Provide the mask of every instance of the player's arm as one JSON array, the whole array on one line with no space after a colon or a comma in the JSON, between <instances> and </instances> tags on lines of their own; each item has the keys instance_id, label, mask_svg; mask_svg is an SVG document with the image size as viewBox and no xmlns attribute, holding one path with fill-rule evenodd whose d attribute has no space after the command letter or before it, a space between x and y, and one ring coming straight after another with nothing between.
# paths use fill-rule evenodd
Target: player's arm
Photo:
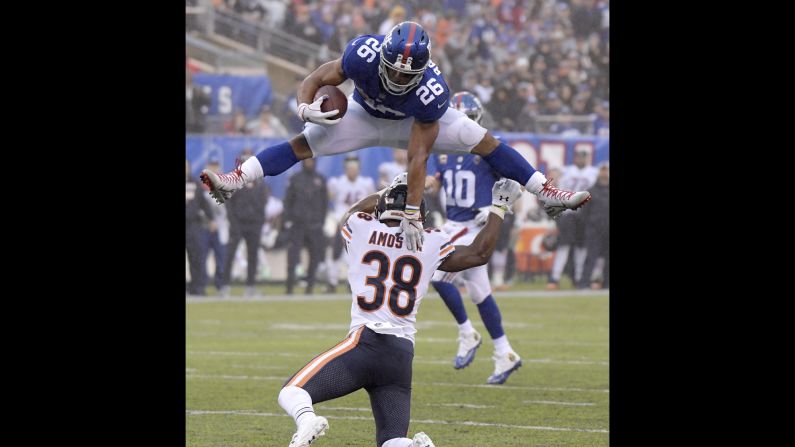
<instances>
[{"instance_id":1,"label":"player's arm","mask_svg":"<svg viewBox=\"0 0 795 447\"><path fill-rule=\"evenodd\" d=\"M505 212L510 212L510 207L521 194L519 183L508 179L502 179L493 186L492 193L492 204L486 225L478 234L471 244L466 246L455 246L455 250L441 263L437 269L448 272L455 272L486 264L494 251L504 217Z\"/></svg>"},{"instance_id":2,"label":"player's arm","mask_svg":"<svg viewBox=\"0 0 795 447\"><path fill-rule=\"evenodd\" d=\"M426 179L427 164L430 153L439 131L439 121L434 121L429 123L425 123L415 120L412 126L408 147L408 190L407 205L413 206L419 208L423 195Z\"/></svg>"},{"instance_id":3,"label":"player's arm","mask_svg":"<svg viewBox=\"0 0 795 447\"><path fill-rule=\"evenodd\" d=\"M489 214L487 224L478 234L475 239L470 245L464 246L456 246L454 251L437 269L448 272L456 272L486 264L494 251L499 234L503 218L493 212Z\"/></svg>"},{"instance_id":4,"label":"player's arm","mask_svg":"<svg viewBox=\"0 0 795 447\"><path fill-rule=\"evenodd\" d=\"M304 121L310 121L319 124L332 125L338 123L341 118L333 119L329 118L338 114L339 110L333 110L326 112L321 112L321 105L327 96L327 94L316 100L314 98L319 88L325 85L330 85L337 86L347 79L342 68L342 58L325 63L308 75L301 84L296 95L296 100L298 104L298 117Z\"/></svg>"},{"instance_id":5,"label":"player's arm","mask_svg":"<svg viewBox=\"0 0 795 447\"><path fill-rule=\"evenodd\" d=\"M342 58L340 58L321 65L306 77L299 88L296 98L298 105L302 103L312 103L319 88L325 85L331 85L336 86L344 82L347 78L344 73L342 67Z\"/></svg>"},{"instance_id":6,"label":"player's arm","mask_svg":"<svg viewBox=\"0 0 795 447\"><path fill-rule=\"evenodd\" d=\"M352 208L347 211L341 220L340 225L343 225L349 218L352 214L359 212L364 212L370 214L374 212L381 195L386 189L386 188L378 192L372 194L360 200L353 205Z\"/></svg>"}]
</instances>

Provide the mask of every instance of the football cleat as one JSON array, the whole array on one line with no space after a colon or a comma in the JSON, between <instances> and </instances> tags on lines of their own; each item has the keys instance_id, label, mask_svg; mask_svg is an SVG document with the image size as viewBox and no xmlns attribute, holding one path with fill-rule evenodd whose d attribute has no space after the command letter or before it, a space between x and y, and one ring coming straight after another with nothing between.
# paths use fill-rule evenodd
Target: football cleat
<instances>
[{"instance_id":1,"label":"football cleat","mask_svg":"<svg viewBox=\"0 0 795 447\"><path fill-rule=\"evenodd\" d=\"M494 372L487 380L487 384L502 384L507 380L510 375L522 365L521 358L514 352L510 352L501 356L496 354L492 357L495 361L495 368Z\"/></svg>"},{"instance_id":2,"label":"football cleat","mask_svg":"<svg viewBox=\"0 0 795 447\"><path fill-rule=\"evenodd\" d=\"M458 338L459 344L458 351L454 361L454 369L462 369L469 365L473 360L477 350L482 345L482 336L476 331L469 333L460 333Z\"/></svg>"},{"instance_id":3,"label":"football cleat","mask_svg":"<svg viewBox=\"0 0 795 447\"><path fill-rule=\"evenodd\" d=\"M579 208L591 199L591 194L587 191L581 191L575 192L559 189L552 184L552 179L550 178L543 184L543 188L537 194L538 198L544 203L544 210L552 219L556 218L565 211L569 209L574 210Z\"/></svg>"},{"instance_id":4,"label":"football cleat","mask_svg":"<svg viewBox=\"0 0 795 447\"><path fill-rule=\"evenodd\" d=\"M203 170L200 176L201 181L210 188L210 194L220 205L231 197L233 193L242 188L246 183L243 177L243 173L240 167L242 163L238 158L237 164L235 169L229 173L225 174L221 174L215 173L207 169Z\"/></svg>"},{"instance_id":5,"label":"football cleat","mask_svg":"<svg viewBox=\"0 0 795 447\"><path fill-rule=\"evenodd\" d=\"M318 438L324 435L329 426L327 419L325 417L315 416L310 419L302 423L295 434L294 434L288 447L307 447L311 444Z\"/></svg>"},{"instance_id":6,"label":"football cleat","mask_svg":"<svg viewBox=\"0 0 795 447\"><path fill-rule=\"evenodd\" d=\"M411 447L435 447L435 446L431 439L423 432L418 432L420 433L415 434Z\"/></svg>"}]
</instances>

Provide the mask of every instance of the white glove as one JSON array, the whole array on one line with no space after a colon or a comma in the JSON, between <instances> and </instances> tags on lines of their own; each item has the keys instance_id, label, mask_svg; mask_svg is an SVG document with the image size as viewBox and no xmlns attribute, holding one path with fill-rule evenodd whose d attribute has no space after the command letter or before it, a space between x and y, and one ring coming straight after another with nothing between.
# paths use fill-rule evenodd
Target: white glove
<instances>
[{"instance_id":1,"label":"white glove","mask_svg":"<svg viewBox=\"0 0 795 447\"><path fill-rule=\"evenodd\" d=\"M339 110L337 109L326 112L321 112L321 105L324 100L328 98L328 95L324 95L312 102L311 104L303 103L299 105L297 113L300 119L322 125L331 125L336 124L343 118L331 119L327 118L338 114Z\"/></svg>"},{"instance_id":2,"label":"white glove","mask_svg":"<svg viewBox=\"0 0 795 447\"><path fill-rule=\"evenodd\" d=\"M486 206L488 207L483 207L479 209L479 211L474 220L475 220L475 224L478 226L483 226L486 224L488 217L489 212L490 214L490 206Z\"/></svg>"},{"instance_id":3,"label":"white glove","mask_svg":"<svg viewBox=\"0 0 795 447\"><path fill-rule=\"evenodd\" d=\"M404 213L404 217L401 221L400 225L407 248L411 251L421 251L424 240L424 230L421 222L419 219L419 211L414 216L406 215Z\"/></svg>"},{"instance_id":4,"label":"white glove","mask_svg":"<svg viewBox=\"0 0 795 447\"><path fill-rule=\"evenodd\" d=\"M504 178L494 184L492 191L492 205L489 211L496 214L500 217L504 219L505 212L512 213L511 206L521 195L521 186L518 182Z\"/></svg>"}]
</instances>

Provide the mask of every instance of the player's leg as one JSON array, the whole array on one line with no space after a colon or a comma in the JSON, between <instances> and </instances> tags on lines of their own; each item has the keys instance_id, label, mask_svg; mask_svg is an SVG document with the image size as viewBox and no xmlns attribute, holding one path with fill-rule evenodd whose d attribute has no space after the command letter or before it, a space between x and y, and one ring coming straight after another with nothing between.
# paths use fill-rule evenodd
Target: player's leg
<instances>
[{"instance_id":1,"label":"player's leg","mask_svg":"<svg viewBox=\"0 0 795 447\"><path fill-rule=\"evenodd\" d=\"M338 154L372 146L377 146L379 133L377 119L371 116L355 101L349 100L348 110L339 123L329 126L318 125L310 122L306 124L302 133L285 142L268 147L246 161L227 174L217 174L207 170L202 171L201 180L210 187L210 193L221 204L246 183L267 176L274 176L282 173L300 161L308 158Z\"/></svg>"},{"instance_id":2,"label":"player's leg","mask_svg":"<svg viewBox=\"0 0 795 447\"><path fill-rule=\"evenodd\" d=\"M339 264L344 242L339 232L335 232L334 236L332 236L333 240L332 249L330 255L327 255L326 260L328 275L328 286L329 292L335 292L339 279Z\"/></svg>"},{"instance_id":3,"label":"player's leg","mask_svg":"<svg viewBox=\"0 0 795 447\"><path fill-rule=\"evenodd\" d=\"M503 384L511 374L521 366L521 358L512 348L503 328L501 313L491 290L488 275L487 267L483 265L464 271L463 276L472 301L476 306L494 344L494 355L495 367L494 372L486 381L490 384Z\"/></svg>"},{"instance_id":4,"label":"player's leg","mask_svg":"<svg viewBox=\"0 0 795 447\"><path fill-rule=\"evenodd\" d=\"M260 243L261 226L250 226L247 225L244 231L244 235L247 252L247 270L245 296L253 296L258 295L255 288L256 282L256 277L258 266L258 255Z\"/></svg>"},{"instance_id":5,"label":"player's leg","mask_svg":"<svg viewBox=\"0 0 795 447\"><path fill-rule=\"evenodd\" d=\"M317 356L289 379L279 393L278 400L280 405L296 422L297 430L293 437L289 447L306 447L315 439L324 434L329 425L326 418L315 415L313 404L347 395L365 386L367 382L366 355L359 347L364 328L360 328L335 346Z\"/></svg>"},{"instance_id":6,"label":"player's leg","mask_svg":"<svg viewBox=\"0 0 795 447\"><path fill-rule=\"evenodd\" d=\"M577 209L590 199L590 194L586 191L574 192L558 189L549 182L541 172L535 170L519 152L495 138L484 128L469 118L463 112L449 107L440 120L440 130L433 147L433 151L448 152L466 152L479 155L502 176L517 181L532 193L537 195L545 205L545 211L554 218L566 209Z\"/></svg>"},{"instance_id":7,"label":"player's leg","mask_svg":"<svg viewBox=\"0 0 795 447\"><path fill-rule=\"evenodd\" d=\"M454 363L454 369L460 369L466 367L473 361L477 350L482 345L482 338L472 325L468 317L461 295L457 287L452 284L457 272L445 272L438 270L434 273L431 283L439 294L443 301L455 318L459 328L458 340L459 344Z\"/></svg>"},{"instance_id":8,"label":"player's leg","mask_svg":"<svg viewBox=\"0 0 795 447\"><path fill-rule=\"evenodd\" d=\"M376 426L376 446L410 446L413 440L406 438L408 432L410 417L411 389L413 353L413 345L409 340L391 335L373 333L378 343L372 345L374 351L372 356L379 360L372 363L374 382L365 388L369 395Z\"/></svg>"}]
</instances>

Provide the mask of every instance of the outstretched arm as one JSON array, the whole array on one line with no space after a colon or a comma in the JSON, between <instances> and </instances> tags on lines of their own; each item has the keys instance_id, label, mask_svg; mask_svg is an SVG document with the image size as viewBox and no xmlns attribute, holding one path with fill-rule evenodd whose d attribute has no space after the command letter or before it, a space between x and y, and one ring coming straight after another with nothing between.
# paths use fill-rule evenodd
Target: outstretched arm
<instances>
[{"instance_id":1,"label":"outstretched arm","mask_svg":"<svg viewBox=\"0 0 795 447\"><path fill-rule=\"evenodd\" d=\"M511 206L521 194L520 183L507 179L503 179L494 184L492 191L492 204L486 225L469 246L456 246L454 251L437 269L448 272L455 272L486 264L494 251L504 217L505 212L510 212Z\"/></svg>"}]
</instances>

